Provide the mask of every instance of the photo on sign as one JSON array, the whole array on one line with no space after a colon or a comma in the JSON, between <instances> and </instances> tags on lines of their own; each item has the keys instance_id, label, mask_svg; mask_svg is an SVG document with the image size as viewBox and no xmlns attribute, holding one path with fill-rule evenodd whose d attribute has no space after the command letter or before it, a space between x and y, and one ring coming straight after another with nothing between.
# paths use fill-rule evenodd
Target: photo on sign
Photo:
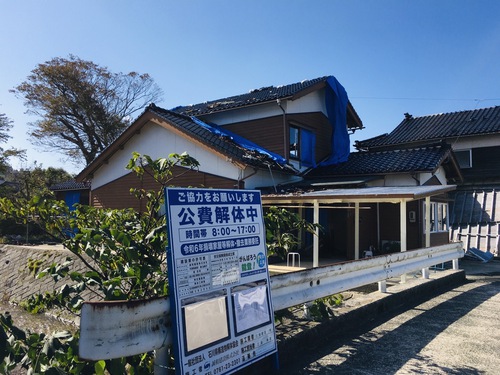
<instances>
[{"instance_id":1,"label":"photo on sign","mask_svg":"<svg viewBox=\"0 0 500 375\"><path fill-rule=\"evenodd\" d=\"M268 288L267 281L263 280L258 282L244 285L232 288L231 292L234 309L234 316L236 332L237 335L242 334L252 329L271 323L272 315L270 309Z\"/></svg>"},{"instance_id":2,"label":"photo on sign","mask_svg":"<svg viewBox=\"0 0 500 375\"><path fill-rule=\"evenodd\" d=\"M185 344L185 351L189 354L202 349L209 345L219 342L229 337L228 311L227 307L228 303L227 296L222 291L216 294L212 293L194 298L186 299L182 301L182 316L184 324Z\"/></svg>"}]
</instances>

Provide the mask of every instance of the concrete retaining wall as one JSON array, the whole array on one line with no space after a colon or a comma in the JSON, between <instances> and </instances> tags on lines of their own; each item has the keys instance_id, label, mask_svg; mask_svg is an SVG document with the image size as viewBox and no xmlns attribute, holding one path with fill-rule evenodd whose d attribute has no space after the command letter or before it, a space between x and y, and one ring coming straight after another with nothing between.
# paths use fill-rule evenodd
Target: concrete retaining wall
<instances>
[{"instance_id":1,"label":"concrete retaining wall","mask_svg":"<svg viewBox=\"0 0 500 375\"><path fill-rule=\"evenodd\" d=\"M35 279L36 274L49 266L53 263L63 264L68 257L75 261L74 269L80 270L84 267L82 262L69 251L61 246L26 246L0 245L0 300L4 302L11 302L18 303L27 299L31 296L39 293L52 292L68 281L60 281L56 284L51 277L45 277L41 279Z\"/></svg>"}]
</instances>

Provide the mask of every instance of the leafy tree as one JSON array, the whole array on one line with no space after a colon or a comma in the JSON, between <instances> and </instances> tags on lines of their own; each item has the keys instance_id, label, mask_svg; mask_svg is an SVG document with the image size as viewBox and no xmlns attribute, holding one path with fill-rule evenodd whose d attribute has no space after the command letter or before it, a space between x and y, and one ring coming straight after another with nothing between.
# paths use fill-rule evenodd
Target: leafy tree
<instances>
[{"instance_id":1,"label":"leafy tree","mask_svg":"<svg viewBox=\"0 0 500 375\"><path fill-rule=\"evenodd\" d=\"M50 167L46 169L35 163L33 167L10 171L7 175L9 181L8 185L0 187L0 196L25 202L29 202L33 197L37 196L49 198L53 198L53 192L49 190L49 187L57 183L67 181L73 177L61 168L56 168ZM18 242L22 241L28 243L51 240L53 239L44 234L43 229L35 223L30 223L29 219L24 220L22 224L18 222L12 217L7 217L3 220L0 220L0 235L6 237L1 239L8 242Z\"/></svg>"},{"instance_id":2,"label":"leafy tree","mask_svg":"<svg viewBox=\"0 0 500 375\"><path fill-rule=\"evenodd\" d=\"M145 199L147 208L143 213L128 209L121 210L99 209L80 205L71 213L65 203L37 196L28 201L24 198L13 200L0 197L0 218L14 217L22 221L28 218L37 222L55 237L63 238L69 230L74 234L64 240L64 244L85 266L84 270L76 270L70 257L64 264L53 264L38 273L37 278L50 277L55 281L63 281L63 285L56 291L34 296L24 303L25 308L34 313L53 308L61 308L78 315L85 297L101 300L130 300L166 296L168 292L168 282L165 267L167 238L165 216L160 215L164 202L162 189L155 190L131 189L131 193L139 199ZM120 359L91 362L79 360L77 353L79 333L71 334L66 332L56 333L50 336L24 331L15 326L10 317L0 314L0 373L5 373L20 365L29 372L52 374L68 373L73 374L102 374L106 371L111 374L133 373L138 374L153 374L153 361L150 353ZM175 177L173 173L174 167L197 168L198 162L186 154L171 154L168 158L154 159L134 153L127 167L141 178L147 174L153 177L160 187L168 186ZM273 207L266 215L266 224L272 225L267 237L271 240L280 241L280 234L289 229L296 230L300 228L313 229L296 215ZM271 243L271 248L279 247ZM285 246L282 240L279 246Z\"/></svg>"},{"instance_id":3,"label":"leafy tree","mask_svg":"<svg viewBox=\"0 0 500 375\"><path fill-rule=\"evenodd\" d=\"M33 196L51 196L53 195L49 188L53 185L70 180L74 177L71 174L60 168L49 167L45 169L42 165L35 162L31 168L23 168L18 171L14 171L12 174L12 181L18 184L17 196L25 199L29 201Z\"/></svg>"},{"instance_id":4,"label":"leafy tree","mask_svg":"<svg viewBox=\"0 0 500 375\"><path fill-rule=\"evenodd\" d=\"M168 282L165 270L167 239L165 217L159 214L164 201L162 189L154 190L132 189L131 193L139 199L145 199L147 210L141 213L130 209L119 210L101 209L81 205L71 212L64 203L37 196L28 201L24 198L15 200L0 198L0 218L15 217L21 221L32 220L41 225L54 237L63 238L68 231L75 234L64 240L64 244L85 266L85 270L76 271L70 258L63 264L53 264L39 273L36 278L50 277L55 281L61 280L65 282L61 288L51 293L34 296L23 304L30 312L40 312L50 308L61 308L78 315L85 297L101 300L129 300L165 296L168 292ZM4 344L7 349L0 353L0 371L16 363L36 373L42 370L46 373L104 373L104 368L114 375L126 373L125 368L133 368L136 375L153 373L151 355L134 356L125 359L93 362L80 361L76 353L78 333L70 339L63 333L55 337L39 335L20 330L5 317L0 315L0 324L3 322L3 331L0 325L0 347ZM174 177L172 173L174 167L197 168L198 162L186 154L172 154L168 157L155 160L135 153L126 168L135 171L139 178L147 174L153 177L160 187L167 186Z\"/></svg>"},{"instance_id":5,"label":"leafy tree","mask_svg":"<svg viewBox=\"0 0 500 375\"><path fill-rule=\"evenodd\" d=\"M10 166L8 163L8 158L16 156L23 158L25 153L25 150L20 150L13 148L6 150L0 147L0 174L4 175L4 174L10 170ZM0 144L7 142L11 137L9 133L13 125L11 120L4 114L0 113Z\"/></svg>"},{"instance_id":6,"label":"leafy tree","mask_svg":"<svg viewBox=\"0 0 500 375\"><path fill-rule=\"evenodd\" d=\"M161 100L162 91L148 74L140 74L136 72L125 73L112 73L107 68L71 55L67 58L58 57L38 65L31 73L26 80L11 91L19 97L23 97L29 113L39 116L40 119L31 124L31 136L34 144L47 149L60 150L76 163L83 160L88 164L115 139L128 126L132 116L151 102Z\"/></svg>"}]
</instances>

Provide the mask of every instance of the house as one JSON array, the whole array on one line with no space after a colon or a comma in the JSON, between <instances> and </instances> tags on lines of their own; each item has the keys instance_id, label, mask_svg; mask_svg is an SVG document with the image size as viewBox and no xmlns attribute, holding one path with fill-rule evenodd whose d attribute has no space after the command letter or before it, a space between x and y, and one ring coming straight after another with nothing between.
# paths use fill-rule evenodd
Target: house
<instances>
[{"instance_id":1,"label":"house","mask_svg":"<svg viewBox=\"0 0 500 375\"><path fill-rule=\"evenodd\" d=\"M248 93L186 107L177 107L170 111L151 104L138 119L76 177L78 181L92 181L90 198L91 206L113 208L130 207L142 209L129 192L131 187L155 188L154 183L149 179L140 181L125 167L134 151L155 158L164 157L169 154L186 152L200 162L199 171L188 171L175 181L180 186L234 188L254 189L260 186L271 186L300 179L300 172L321 163L347 159L349 152L349 133L363 127L343 88L334 77L328 76L283 86L271 86L253 90Z\"/></svg>"},{"instance_id":2,"label":"house","mask_svg":"<svg viewBox=\"0 0 500 375\"><path fill-rule=\"evenodd\" d=\"M500 198L499 194L500 188L500 112L500 106L418 117L406 114L404 119L391 133L354 143L358 150L373 152L386 152L397 150L406 150L418 147L426 147L437 142L449 144L458 162L462 179L458 178L453 182L457 184L457 190L450 194L451 207L446 216L450 226L450 236L452 240L462 240L466 249L473 247L499 255Z\"/></svg>"},{"instance_id":3,"label":"house","mask_svg":"<svg viewBox=\"0 0 500 375\"><path fill-rule=\"evenodd\" d=\"M378 153L350 154L349 135L364 128L362 122L348 99L346 91L332 75L281 86L267 86L242 94L194 105L178 107L168 110L152 104L105 150L77 176L77 182L91 181L90 204L97 207L114 208L131 207L141 211L143 204L130 195L130 188L159 189L148 175L142 181L125 168L133 152L149 155L154 159L170 154L186 152L200 162L199 170L184 170L180 167L175 170L173 184L180 186L260 189L266 194L262 201L269 205L278 204L300 213L306 219L323 224L326 229L324 233L313 238L305 235L301 238L304 256L313 258L313 265L318 266L321 237L323 256L340 259L357 259L370 244L380 249L383 239L394 246L386 251L404 250L420 246L448 242L448 237L429 236L430 228L425 234L421 222L426 217L422 212L424 205L430 209L438 206L436 200L455 187L446 183L461 178L456 162L450 149L443 145L414 149L403 162L396 152L382 156L383 160L395 159L395 165L377 163ZM356 175L341 171L353 163L384 166L378 172L362 170ZM381 232L380 215L392 215L394 207L400 207L392 218L399 225L388 225L385 234ZM407 245L407 223L415 221L415 240ZM411 210L407 219L406 208L408 203ZM414 200L419 208L412 209ZM381 209L377 204L388 206Z\"/></svg>"},{"instance_id":4,"label":"house","mask_svg":"<svg viewBox=\"0 0 500 375\"><path fill-rule=\"evenodd\" d=\"M81 204L88 205L89 203L90 184L88 181L84 182L78 182L74 180L70 180L50 186L49 189L54 193L57 200L63 200L70 209L73 208L73 204Z\"/></svg>"},{"instance_id":5,"label":"house","mask_svg":"<svg viewBox=\"0 0 500 375\"><path fill-rule=\"evenodd\" d=\"M322 257L356 259L362 255L361 250L373 249L376 255L425 247L448 243L448 233L442 208L448 204L448 193L455 189L454 183L462 179L457 161L449 145L443 144L436 144L425 147L419 147L402 150L355 152L350 154L347 161L329 166L319 166L305 173L302 181L278 187L291 194L269 198L274 204L312 206L316 203L318 207L317 220L313 220L310 211L308 219L320 223L325 230L318 245L321 250ZM430 213L426 221L426 210ZM429 227L424 226L427 220Z\"/></svg>"}]
</instances>

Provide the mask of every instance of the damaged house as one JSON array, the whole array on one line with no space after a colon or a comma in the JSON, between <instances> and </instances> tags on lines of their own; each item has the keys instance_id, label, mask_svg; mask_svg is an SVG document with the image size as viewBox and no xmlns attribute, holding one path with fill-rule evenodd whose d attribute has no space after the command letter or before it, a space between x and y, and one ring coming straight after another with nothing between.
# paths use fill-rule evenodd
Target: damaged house
<instances>
[{"instance_id":1,"label":"damaged house","mask_svg":"<svg viewBox=\"0 0 500 375\"><path fill-rule=\"evenodd\" d=\"M129 194L131 186L157 190L154 182L146 176L142 181L125 168L133 152L150 155L154 160L172 153L187 153L201 163L198 171L175 171L175 186L262 189L264 204L287 207L313 222L318 222L326 229L318 236L302 236L300 249L304 258L310 258L317 267L320 258L339 259L358 259L371 244L380 251L385 244L391 244L387 251L403 250L448 242L448 236L425 234L423 206L434 209L439 202L447 202L445 195L456 187L447 183L462 179L452 149L442 144L414 148L406 153L393 153L362 152L350 154L349 134L364 127L348 98L346 91L332 75L286 85L262 87L244 94L193 105L164 109L152 104L103 152L77 176L77 182L91 182L89 201L92 206L107 208L131 207L141 211L141 204Z\"/></svg>"}]
</instances>

